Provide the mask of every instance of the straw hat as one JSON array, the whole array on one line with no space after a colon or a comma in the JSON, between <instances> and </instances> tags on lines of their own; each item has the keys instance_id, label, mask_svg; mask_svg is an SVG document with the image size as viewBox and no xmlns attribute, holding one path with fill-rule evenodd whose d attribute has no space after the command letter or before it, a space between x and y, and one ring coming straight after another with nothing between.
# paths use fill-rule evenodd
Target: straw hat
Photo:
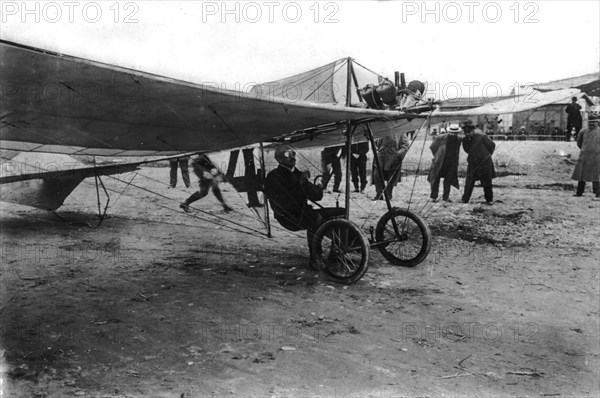
<instances>
[{"instance_id":1,"label":"straw hat","mask_svg":"<svg viewBox=\"0 0 600 398\"><path fill-rule=\"evenodd\" d=\"M450 124L447 130L448 133L458 133L462 131L462 130L458 124L457 123L453 123L451 124Z\"/></svg>"}]
</instances>

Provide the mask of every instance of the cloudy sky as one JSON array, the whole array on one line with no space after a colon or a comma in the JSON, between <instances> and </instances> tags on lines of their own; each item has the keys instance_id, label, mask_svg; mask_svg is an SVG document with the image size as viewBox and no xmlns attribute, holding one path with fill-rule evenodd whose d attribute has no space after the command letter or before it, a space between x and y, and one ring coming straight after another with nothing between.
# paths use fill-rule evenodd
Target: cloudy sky
<instances>
[{"instance_id":1,"label":"cloudy sky","mask_svg":"<svg viewBox=\"0 0 600 398\"><path fill-rule=\"evenodd\" d=\"M600 66L600 1L457 1L453 2L421 1L257 1L253 2L191 1L66 1L44 2L1 1L2 25L0 32L2 39L198 83L212 82L231 89L246 87L249 83L273 80L314 68L339 58L350 56L369 68L392 78L395 70L404 72L409 80L417 79L425 81L441 96L455 96L458 89L464 97L472 93L494 95L498 87L506 95L515 83L522 85L576 76L597 71Z\"/></svg>"}]
</instances>

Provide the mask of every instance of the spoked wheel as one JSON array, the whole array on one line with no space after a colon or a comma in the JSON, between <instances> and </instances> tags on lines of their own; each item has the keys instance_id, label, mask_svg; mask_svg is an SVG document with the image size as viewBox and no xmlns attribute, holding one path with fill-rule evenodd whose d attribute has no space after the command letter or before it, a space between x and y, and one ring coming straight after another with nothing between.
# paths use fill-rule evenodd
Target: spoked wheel
<instances>
[{"instance_id":1,"label":"spoked wheel","mask_svg":"<svg viewBox=\"0 0 600 398\"><path fill-rule=\"evenodd\" d=\"M345 284L351 284L356 282L367 272L369 257L370 245L356 225L345 219L332 219L322 224L316 232L313 241L313 250L318 268L325 277L335 282Z\"/></svg>"},{"instance_id":2,"label":"spoked wheel","mask_svg":"<svg viewBox=\"0 0 600 398\"><path fill-rule=\"evenodd\" d=\"M314 178L313 183L315 185L323 184L322 183L323 179L323 175L318 175Z\"/></svg>"},{"instance_id":3,"label":"spoked wheel","mask_svg":"<svg viewBox=\"0 0 600 398\"><path fill-rule=\"evenodd\" d=\"M412 267L422 262L427 256L430 250L431 244L431 233L429 228L425 221L417 214L408 210L399 208L394 208L382 216L377 224L375 237L376 243L383 256L392 264L401 266Z\"/></svg>"}]
</instances>

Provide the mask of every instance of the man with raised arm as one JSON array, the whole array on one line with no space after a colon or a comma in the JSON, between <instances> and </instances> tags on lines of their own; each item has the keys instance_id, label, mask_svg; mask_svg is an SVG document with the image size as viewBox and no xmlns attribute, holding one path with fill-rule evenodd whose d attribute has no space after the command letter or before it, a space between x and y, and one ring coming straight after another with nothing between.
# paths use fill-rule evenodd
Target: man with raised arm
<instances>
[{"instance_id":1,"label":"man with raised arm","mask_svg":"<svg viewBox=\"0 0 600 398\"><path fill-rule=\"evenodd\" d=\"M219 185L220 172L211 160L205 154L201 154L192 160L192 169L199 179L199 190L191 195L185 202L180 205L180 208L186 212L190 211L189 205L194 202L199 200L205 197L211 189L214 195L222 205L225 212L229 212L233 210L230 206L227 205L222 195Z\"/></svg>"}]
</instances>

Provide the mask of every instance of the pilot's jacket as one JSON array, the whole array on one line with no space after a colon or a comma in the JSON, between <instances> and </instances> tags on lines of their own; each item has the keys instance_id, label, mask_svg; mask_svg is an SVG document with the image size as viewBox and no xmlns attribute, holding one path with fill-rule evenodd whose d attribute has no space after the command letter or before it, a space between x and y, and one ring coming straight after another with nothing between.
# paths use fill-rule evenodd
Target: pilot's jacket
<instances>
[{"instance_id":1,"label":"pilot's jacket","mask_svg":"<svg viewBox=\"0 0 600 398\"><path fill-rule=\"evenodd\" d=\"M265 192L273 209L275 217L278 221L287 217L293 219L300 219L305 208L312 208L307 202L308 199L315 201L322 200L323 194L321 189L304 178L299 170L295 169L291 171L280 165L267 175L265 183Z\"/></svg>"}]
</instances>

